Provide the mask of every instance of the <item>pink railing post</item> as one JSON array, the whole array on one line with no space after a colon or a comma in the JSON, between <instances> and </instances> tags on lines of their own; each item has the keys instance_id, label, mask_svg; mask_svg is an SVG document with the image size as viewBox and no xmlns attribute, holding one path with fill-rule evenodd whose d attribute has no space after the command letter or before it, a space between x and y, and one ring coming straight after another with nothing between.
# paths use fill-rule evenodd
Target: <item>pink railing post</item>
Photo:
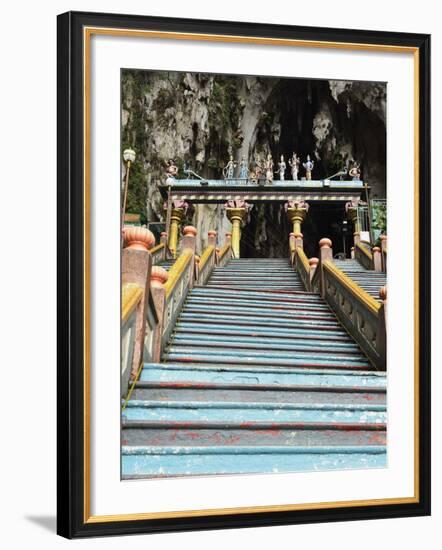
<instances>
[{"instance_id":1,"label":"pink railing post","mask_svg":"<svg viewBox=\"0 0 442 550\"><path fill-rule=\"evenodd\" d=\"M125 226L123 230L125 247L122 252L122 285L127 284L135 284L141 287L143 291L143 295L138 306L137 311L134 347L131 374L131 379L135 378L143 358L143 352L146 323L146 311L149 298L149 283L152 264L152 258L149 250L155 243L155 238L152 232L145 228L136 226Z\"/></svg>"},{"instance_id":2,"label":"pink railing post","mask_svg":"<svg viewBox=\"0 0 442 550\"><path fill-rule=\"evenodd\" d=\"M182 246L182 250L189 249L193 251L193 255L195 256L196 244L197 229L192 226L186 226L183 230ZM195 278L194 259L192 262L192 267L190 279L190 288L192 288L194 284Z\"/></svg>"},{"instance_id":3,"label":"pink railing post","mask_svg":"<svg viewBox=\"0 0 442 550\"><path fill-rule=\"evenodd\" d=\"M319 261L319 259L315 257L313 257L309 259L309 267L310 265L309 273L310 287L318 265Z\"/></svg>"},{"instance_id":4,"label":"pink railing post","mask_svg":"<svg viewBox=\"0 0 442 550\"><path fill-rule=\"evenodd\" d=\"M150 290L152 294L152 298L157 315L158 323L154 329L152 347L152 362L159 362L161 357L161 346L163 327L165 307L166 291L164 285L168 278L168 274L166 270L159 266L153 266L151 270L150 281Z\"/></svg>"},{"instance_id":5,"label":"pink railing post","mask_svg":"<svg viewBox=\"0 0 442 550\"><path fill-rule=\"evenodd\" d=\"M382 270L382 256L381 249L378 247L373 247L372 251L373 261L374 271L381 272Z\"/></svg>"},{"instance_id":6,"label":"pink railing post","mask_svg":"<svg viewBox=\"0 0 442 550\"><path fill-rule=\"evenodd\" d=\"M217 241L217 231L213 230L209 230L208 233L208 246L212 246L216 247Z\"/></svg>"},{"instance_id":7,"label":"pink railing post","mask_svg":"<svg viewBox=\"0 0 442 550\"><path fill-rule=\"evenodd\" d=\"M301 233L295 233L294 237L295 239L295 247L298 248L303 248L303 234Z\"/></svg>"},{"instance_id":8,"label":"pink railing post","mask_svg":"<svg viewBox=\"0 0 442 550\"><path fill-rule=\"evenodd\" d=\"M321 284L320 289L322 297L326 296L325 295L324 280L323 263L327 260L332 261L333 259L332 241L327 238L322 238L319 242L320 249L319 251L320 271L321 269L320 278Z\"/></svg>"},{"instance_id":9,"label":"pink railing post","mask_svg":"<svg viewBox=\"0 0 442 550\"><path fill-rule=\"evenodd\" d=\"M384 369L386 364L387 350L387 338L386 334L387 330L387 286L382 286L379 291L379 296L382 301L382 305L379 311L379 322L376 341L376 347L380 356L383 359Z\"/></svg>"}]
</instances>

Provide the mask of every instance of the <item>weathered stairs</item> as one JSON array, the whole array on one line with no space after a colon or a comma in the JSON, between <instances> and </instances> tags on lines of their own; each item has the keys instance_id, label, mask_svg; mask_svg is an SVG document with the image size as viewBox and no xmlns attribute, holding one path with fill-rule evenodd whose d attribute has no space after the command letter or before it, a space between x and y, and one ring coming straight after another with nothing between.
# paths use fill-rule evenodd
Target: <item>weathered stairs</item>
<instances>
[{"instance_id":1,"label":"weathered stairs","mask_svg":"<svg viewBox=\"0 0 442 550\"><path fill-rule=\"evenodd\" d=\"M125 479L166 476L272 472L375 467L385 467L386 417L385 374L373 371L367 359L341 326L324 301L316 294L304 292L301 281L285 259L242 259L230 261L225 267L215 269L206 286L196 287L190 292L161 363L145 364L139 380L123 413L122 447L122 474Z\"/></svg>"},{"instance_id":2,"label":"weathered stairs","mask_svg":"<svg viewBox=\"0 0 442 550\"><path fill-rule=\"evenodd\" d=\"M348 259L344 260L334 260L335 265L358 284L362 288L369 294L376 299L379 300L379 289L386 284L387 278L386 273L365 269L356 259Z\"/></svg>"}]
</instances>

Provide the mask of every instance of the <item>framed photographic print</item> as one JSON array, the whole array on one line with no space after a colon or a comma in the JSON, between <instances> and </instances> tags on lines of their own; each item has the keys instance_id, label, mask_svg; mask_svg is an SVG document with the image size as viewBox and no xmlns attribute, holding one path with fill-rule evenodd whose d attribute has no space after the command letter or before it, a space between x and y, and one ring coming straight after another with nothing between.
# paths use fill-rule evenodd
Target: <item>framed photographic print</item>
<instances>
[{"instance_id":1,"label":"framed photographic print","mask_svg":"<svg viewBox=\"0 0 442 550\"><path fill-rule=\"evenodd\" d=\"M69 12L58 16L58 533L67 538L424 515L430 514L430 39L429 35L105 14Z\"/></svg>"}]
</instances>

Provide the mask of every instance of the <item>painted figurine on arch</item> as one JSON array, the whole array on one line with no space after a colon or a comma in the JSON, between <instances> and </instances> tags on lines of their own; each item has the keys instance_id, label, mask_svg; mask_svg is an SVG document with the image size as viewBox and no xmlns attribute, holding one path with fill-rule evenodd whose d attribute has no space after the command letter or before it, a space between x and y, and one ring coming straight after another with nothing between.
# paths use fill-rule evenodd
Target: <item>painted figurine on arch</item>
<instances>
[{"instance_id":1,"label":"painted figurine on arch","mask_svg":"<svg viewBox=\"0 0 442 550\"><path fill-rule=\"evenodd\" d=\"M230 155L229 160L223 170L223 174L225 179L234 179L234 171L237 165L233 158L233 155Z\"/></svg>"},{"instance_id":2,"label":"painted figurine on arch","mask_svg":"<svg viewBox=\"0 0 442 550\"><path fill-rule=\"evenodd\" d=\"M285 176L286 164L284 159L284 155L281 155L280 160L278 163L278 171L276 172L277 174L278 172L280 181L284 181L285 180Z\"/></svg>"},{"instance_id":3,"label":"painted figurine on arch","mask_svg":"<svg viewBox=\"0 0 442 550\"><path fill-rule=\"evenodd\" d=\"M249 176L249 171L247 159L243 155L241 161L239 165L240 170L239 175L239 179L245 179L247 180Z\"/></svg>"},{"instance_id":4,"label":"painted figurine on arch","mask_svg":"<svg viewBox=\"0 0 442 550\"><path fill-rule=\"evenodd\" d=\"M305 168L306 172L306 180L311 180L312 178L312 171L314 167L314 161L311 160L310 155L307 155L307 159L305 163L303 163L303 167Z\"/></svg>"},{"instance_id":5,"label":"painted figurine on arch","mask_svg":"<svg viewBox=\"0 0 442 550\"><path fill-rule=\"evenodd\" d=\"M298 180L299 169L300 163L301 162L300 157L296 156L298 155L294 151L292 156L288 161L289 165L291 169L292 178L293 182Z\"/></svg>"}]
</instances>

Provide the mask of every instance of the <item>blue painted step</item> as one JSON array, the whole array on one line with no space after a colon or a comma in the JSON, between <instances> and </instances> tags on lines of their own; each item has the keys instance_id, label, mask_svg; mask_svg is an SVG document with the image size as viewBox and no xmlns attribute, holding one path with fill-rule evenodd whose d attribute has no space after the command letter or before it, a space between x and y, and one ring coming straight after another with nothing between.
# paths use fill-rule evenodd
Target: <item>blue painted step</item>
<instances>
[{"instance_id":1,"label":"blue painted step","mask_svg":"<svg viewBox=\"0 0 442 550\"><path fill-rule=\"evenodd\" d=\"M386 420L386 405L364 404L344 404L312 403L295 404L291 403L221 402L208 402L144 401L130 399L123 413L123 420L136 420L176 422L215 422L240 424L258 422L270 422L276 427L278 423L296 422L301 423L341 423L358 424L362 422L373 424L384 424Z\"/></svg>"},{"instance_id":2,"label":"blue painted step","mask_svg":"<svg viewBox=\"0 0 442 550\"><path fill-rule=\"evenodd\" d=\"M224 268L216 268L206 287L194 287L188 296L160 363L145 364L131 397L123 413L122 432L123 453L122 464L123 478L270 472L372 467L386 467L386 375L373 371L369 362L318 294L305 292L298 276L286 259L280 260L232 260Z\"/></svg>"},{"instance_id":3,"label":"blue painted step","mask_svg":"<svg viewBox=\"0 0 442 550\"><path fill-rule=\"evenodd\" d=\"M379 300L379 289L387 284L387 277L386 273L377 272L365 269L356 259L349 259L347 260L335 260L334 262L339 269L340 269L369 294L376 299Z\"/></svg>"},{"instance_id":4,"label":"blue painted step","mask_svg":"<svg viewBox=\"0 0 442 550\"><path fill-rule=\"evenodd\" d=\"M140 380L146 382L175 382L180 385L186 382L228 384L235 383L240 384L273 385L277 387L288 385L339 387L351 388L355 387L372 388L386 388L386 376L384 372L329 369L316 370L301 368L293 368L273 367L269 365L260 367L223 365L221 362L215 365L170 363L145 363L140 376Z\"/></svg>"},{"instance_id":5,"label":"blue painted step","mask_svg":"<svg viewBox=\"0 0 442 550\"><path fill-rule=\"evenodd\" d=\"M215 322L211 323L186 322L181 320L176 324L174 335L183 334L191 335L196 334L205 334L214 335L221 334L228 335L249 336L255 339L265 336L271 339L275 338L306 339L316 342L323 340L338 342L354 342L349 336L338 327L334 330L326 327L301 327L293 328L290 326L280 328L276 325L270 325L266 324L249 326L248 324L231 326L233 325L229 323L219 323Z\"/></svg>"},{"instance_id":6,"label":"blue painted step","mask_svg":"<svg viewBox=\"0 0 442 550\"><path fill-rule=\"evenodd\" d=\"M230 446L194 447L165 446L129 447L123 446L122 479L135 479L141 477L161 477L191 475L273 473L296 471L333 470L371 468L386 468L386 452L384 446L300 447L290 446L254 446L234 447Z\"/></svg>"}]
</instances>

